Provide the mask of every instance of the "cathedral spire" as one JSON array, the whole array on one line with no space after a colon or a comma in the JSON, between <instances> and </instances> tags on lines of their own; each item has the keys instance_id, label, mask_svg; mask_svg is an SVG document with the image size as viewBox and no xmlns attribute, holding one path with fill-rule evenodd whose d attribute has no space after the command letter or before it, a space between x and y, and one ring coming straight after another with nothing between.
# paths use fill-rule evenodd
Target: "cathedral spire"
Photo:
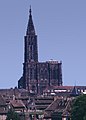
<instances>
[{"instance_id":1,"label":"cathedral spire","mask_svg":"<svg viewBox=\"0 0 86 120\"><path fill-rule=\"evenodd\" d=\"M33 22L32 17L32 13L31 15L32 12L31 7L30 5L29 14L29 19L27 29L26 35L35 35L35 31Z\"/></svg>"},{"instance_id":2,"label":"cathedral spire","mask_svg":"<svg viewBox=\"0 0 86 120\"><path fill-rule=\"evenodd\" d=\"M31 8L31 4L30 7L30 9L29 12L31 16L31 11L32 13Z\"/></svg>"}]
</instances>

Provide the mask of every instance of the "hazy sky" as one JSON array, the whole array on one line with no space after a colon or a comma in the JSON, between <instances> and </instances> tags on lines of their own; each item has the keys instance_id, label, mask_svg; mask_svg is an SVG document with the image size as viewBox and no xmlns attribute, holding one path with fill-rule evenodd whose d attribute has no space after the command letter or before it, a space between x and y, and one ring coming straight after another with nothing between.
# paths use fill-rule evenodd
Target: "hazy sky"
<instances>
[{"instance_id":1,"label":"hazy sky","mask_svg":"<svg viewBox=\"0 0 86 120\"><path fill-rule=\"evenodd\" d=\"M63 80L64 85L86 85L86 32L86 0L0 0L0 88L9 88L17 86L17 83L18 79L22 76L23 64L22 66L24 54L24 37L26 30L29 15L28 13L30 4L32 7L32 11L33 19L38 37L39 62L40 61L46 61L50 59L54 59L59 61L62 60Z\"/></svg>"}]
</instances>

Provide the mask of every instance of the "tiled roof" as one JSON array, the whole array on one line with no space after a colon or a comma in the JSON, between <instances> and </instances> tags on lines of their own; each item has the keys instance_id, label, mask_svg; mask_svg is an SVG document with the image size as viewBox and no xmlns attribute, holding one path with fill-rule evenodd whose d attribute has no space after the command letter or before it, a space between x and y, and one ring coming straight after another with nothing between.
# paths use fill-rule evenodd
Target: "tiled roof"
<instances>
[{"instance_id":1,"label":"tiled roof","mask_svg":"<svg viewBox=\"0 0 86 120\"><path fill-rule=\"evenodd\" d=\"M71 110L72 100L74 99L70 98L68 101L67 105L63 112L62 116L70 116Z\"/></svg>"},{"instance_id":2,"label":"tiled roof","mask_svg":"<svg viewBox=\"0 0 86 120\"><path fill-rule=\"evenodd\" d=\"M0 106L6 106L6 102L2 96L0 94Z\"/></svg>"},{"instance_id":3,"label":"tiled roof","mask_svg":"<svg viewBox=\"0 0 86 120\"><path fill-rule=\"evenodd\" d=\"M0 94L0 115L2 115L5 114L3 115L7 114L7 107L6 102L2 96Z\"/></svg>"},{"instance_id":4,"label":"tiled roof","mask_svg":"<svg viewBox=\"0 0 86 120\"><path fill-rule=\"evenodd\" d=\"M55 100L47 107L45 111L53 111L57 108L58 104L61 100L62 99L57 99Z\"/></svg>"},{"instance_id":5,"label":"tiled roof","mask_svg":"<svg viewBox=\"0 0 86 120\"><path fill-rule=\"evenodd\" d=\"M14 100L10 101L10 104L15 108L25 108L25 107L24 103L20 100Z\"/></svg>"},{"instance_id":6,"label":"tiled roof","mask_svg":"<svg viewBox=\"0 0 86 120\"><path fill-rule=\"evenodd\" d=\"M42 104L46 103L47 104L51 104L53 100L39 100L35 101L35 104Z\"/></svg>"},{"instance_id":7,"label":"tiled roof","mask_svg":"<svg viewBox=\"0 0 86 120\"><path fill-rule=\"evenodd\" d=\"M46 108L44 116L46 117L44 118L52 116L51 115L51 114L60 112L64 114L62 115L65 115L67 111L68 116L70 113L70 102L71 100L70 99L58 98L54 101Z\"/></svg>"},{"instance_id":8,"label":"tiled roof","mask_svg":"<svg viewBox=\"0 0 86 120\"><path fill-rule=\"evenodd\" d=\"M74 88L74 86L50 86L48 87L44 90L44 92L48 90L53 89L53 90L56 89L60 89L63 90L61 89L65 90L63 89L70 90ZM76 86L77 89L86 89L86 86Z\"/></svg>"}]
</instances>

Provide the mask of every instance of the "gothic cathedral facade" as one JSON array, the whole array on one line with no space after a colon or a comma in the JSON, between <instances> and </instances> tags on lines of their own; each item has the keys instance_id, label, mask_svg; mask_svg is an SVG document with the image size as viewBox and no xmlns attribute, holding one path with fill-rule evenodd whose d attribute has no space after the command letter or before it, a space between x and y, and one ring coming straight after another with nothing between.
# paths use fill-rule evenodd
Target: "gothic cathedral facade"
<instances>
[{"instance_id":1,"label":"gothic cathedral facade","mask_svg":"<svg viewBox=\"0 0 86 120\"><path fill-rule=\"evenodd\" d=\"M56 60L51 60L44 62L39 62L38 59L38 52L37 39L37 35L36 35L34 26L32 18L31 9L30 7L29 16L29 20L28 22L26 34L24 38L24 56L23 71L23 75L18 82L18 88L20 89L22 88L27 89L30 93L41 94L42 94L43 90L50 86L62 86L62 62L54 61Z\"/></svg>"}]
</instances>

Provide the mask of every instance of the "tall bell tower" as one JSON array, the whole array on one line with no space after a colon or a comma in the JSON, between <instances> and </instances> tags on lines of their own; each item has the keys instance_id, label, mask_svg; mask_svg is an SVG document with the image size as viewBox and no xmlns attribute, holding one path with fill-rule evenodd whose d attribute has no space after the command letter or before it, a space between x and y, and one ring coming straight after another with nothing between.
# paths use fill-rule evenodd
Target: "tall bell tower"
<instances>
[{"instance_id":1,"label":"tall bell tower","mask_svg":"<svg viewBox=\"0 0 86 120\"><path fill-rule=\"evenodd\" d=\"M24 50L25 48L24 53L24 63L30 62L34 61L32 62L38 62L38 52L37 48L38 50L37 45L37 35L35 34L35 30L32 18L31 10L31 6L30 8L29 13L29 19L27 27L26 36L24 38L24 45L25 43L24 47L25 46Z\"/></svg>"},{"instance_id":2,"label":"tall bell tower","mask_svg":"<svg viewBox=\"0 0 86 120\"><path fill-rule=\"evenodd\" d=\"M29 19L26 32L26 36L24 38L24 57L23 72L23 80L24 80L23 84L23 88L27 89L28 91L32 91L30 90L37 92L37 77L36 73L37 75L36 69L36 65L38 61L38 54L37 39L37 35L36 35L34 26L32 18L32 13L31 8L30 6L29 15Z\"/></svg>"}]
</instances>

